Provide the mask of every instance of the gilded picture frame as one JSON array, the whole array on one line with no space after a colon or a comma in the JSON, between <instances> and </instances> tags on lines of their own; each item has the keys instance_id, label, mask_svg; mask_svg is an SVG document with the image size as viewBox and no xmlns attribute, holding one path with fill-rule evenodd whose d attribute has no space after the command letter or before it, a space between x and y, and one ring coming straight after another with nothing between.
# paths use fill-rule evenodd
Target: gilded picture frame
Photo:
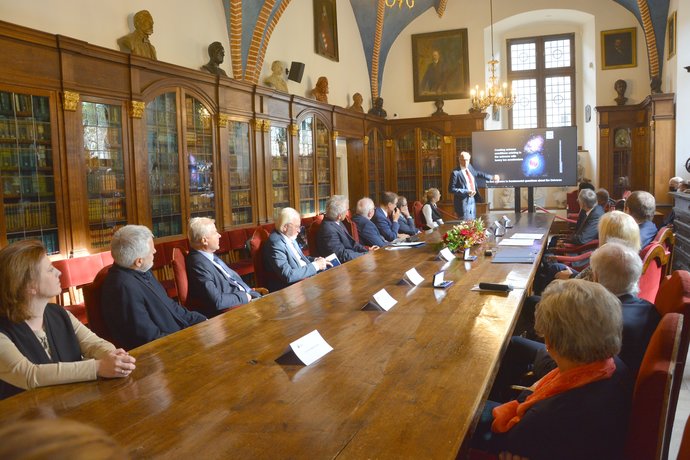
<instances>
[{"instance_id":1,"label":"gilded picture frame","mask_svg":"<svg viewBox=\"0 0 690 460\"><path fill-rule=\"evenodd\" d=\"M626 28L624 29L616 29L601 32L601 48L602 70L636 67L637 65L636 58L637 54L636 45L636 28Z\"/></svg>"},{"instance_id":2,"label":"gilded picture frame","mask_svg":"<svg viewBox=\"0 0 690 460\"><path fill-rule=\"evenodd\" d=\"M667 59L671 58L676 55L677 35L677 13L675 10L669 17L667 23Z\"/></svg>"},{"instance_id":3,"label":"gilded picture frame","mask_svg":"<svg viewBox=\"0 0 690 460\"><path fill-rule=\"evenodd\" d=\"M413 78L414 100L416 102L469 98L469 92L468 29L460 29L412 35Z\"/></svg>"},{"instance_id":4,"label":"gilded picture frame","mask_svg":"<svg viewBox=\"0 0 690 460\"><path fill-rule=\"evenodd\" d=\"M314 22L314 35L315 53L326 58L339 62L338 38L337 23L337 9L336 0L313 0Z\"/></svg>"}]
</instances>

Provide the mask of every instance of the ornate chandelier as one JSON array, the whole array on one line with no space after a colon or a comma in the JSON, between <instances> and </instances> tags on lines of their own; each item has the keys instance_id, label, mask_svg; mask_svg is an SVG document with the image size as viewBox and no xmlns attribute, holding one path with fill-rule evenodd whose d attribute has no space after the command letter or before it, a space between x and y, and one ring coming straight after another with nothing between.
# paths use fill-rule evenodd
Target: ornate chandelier
<instances>
[{"instance_id":1,"label":"ornate chandelier","mask_svg":"<svg viewBox=\"0 0 690 460\"><path fill-rule=\"evenodd\" d=\"M496 74L496 67L499 62L495 57L494 50L493 11L493 0L490 0L490 21L491 51L492 59L488 61L489 71L489 78L484 90L480 90L479 85L475 85L475 88L470 91L472 108L470 108L470 112L482 112L491 106L500 108L503 107L509 109L516 103L517 96L513 87L508 94L508 86L506 82L499 84Z\"/></svg>"},{"instance_id":2,"label":"ornate chandelier","mask_svg":"<svg viewBox=\"0 0 690 460\"><path fill-rule=\"evenodd\" d=\"M394 7L397 2L397 6L401 9L404 2L409 9L413 8L415 3L415 0L385 0L385 2L386 6L390 8Z\"/></svg>"}]
</instances>

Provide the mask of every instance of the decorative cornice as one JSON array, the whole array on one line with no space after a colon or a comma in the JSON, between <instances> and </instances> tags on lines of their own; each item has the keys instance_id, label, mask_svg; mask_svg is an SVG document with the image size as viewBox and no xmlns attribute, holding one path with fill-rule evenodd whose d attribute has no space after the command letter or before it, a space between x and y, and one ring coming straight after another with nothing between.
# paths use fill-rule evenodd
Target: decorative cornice
<instances>
[{"instance_id":1,"label":"decorative cornice","mask_svg":"<svg viewBox=\"0 0 690 460\"><path fill-rule=\"evenodd\" d=\"M270 131L271 121L269 120L263 120L262 129L263 132L268 132Z\"/></svg>"},{"instance_id":2,"label":"decorative cornice","mask_svg":"<svg viewBox=\"0 0 690 460\"><path fill-rule=\"evenodd\" d=\"M260 119L257 119L253 120L254 124L254 128L255 132L263 131L262 130L262 129L264 121Z\"/></svg>"},{"instance_id":3,"label":"decorative cornice","mask_svg":"<svg viewBox=\"0 0 690 460\"><path fill-rule=\"evenodd\" d=\"M297 124L290 124L288 128L289 128L289 131L290 135L295 136L297 136L298 135L299 127Z\"/></svg>"},{"instance_id":4,"label":"decorative cornice","mask_svg":"<svg viewBox=\"0 0 690 460\"><path fill-rule=\"evenodd\" d=\"M64 110L69 111L76 111L80 100L80 94L75 92L67 91L63 91L63 104Z\"/></svg>"},{"instance_id":5,"label":"decorative cornice","mask_svg":"<svg viewBox=\"0 0 690 460\"><path fill-rule=\"evenodd\" d=\"M145 110L145 104L143 101L139 101L131 100L129 105L130 113L131 118L140 119L142 118Z\"/></svg>"},{"instance_id":6,"label":"decorative cornice","mask_svg":"<svg viewBox=\"0 0 690 460\"><path fill-rule=\"evenodd\" d=\"M369 141L369 136L365 136L364 135L363 140L364 145L368 145Z\"/></svg>"},{"instance_id":7,"label":"decorative cornice","mask_svg":"<svg viewBox=\"0 0 690 460\"><path fill-rule=\"evenodd\" d=\"M385 146L391 148L389 147L393 147L393 140L391 139L386 139L385 142Z\"/></svg>"},{"instance_id":8,"label":"decorative cornice","mask_svg":"<svg viewBox=\"0 0 690 460\"><path fill-rule=\"evenodd\" d=\"M334 130L332 133L332 140L336 141L339 135L339 132Z\"/></svg>"},{"instance_id":9,"label":"decorative cornice","mask_svg":"<svg viewBox=\"0 0 690 460\"><path fill-rule=\"evenodd\" d=\"M451 137L453 136L443 136L443 142L446 144L451 144L453 138Z\"/></svg>"},{"instance_id":10,"label":"decorative cornice","mask_svg":"<svg viewBox=\"0 0 690 460\"><path fill-rule=\"evenodd\" d=\"M229 116L230 115L219 113L218 116L218 124L220 128L225 128L228 126Z\"/></svg>"},{"instance_id":11,"label":"decorative cornice","mask_svg":"<svg viewBox=\"0 0 690 460\"><path fill-rule=\"evenodd\" d=\"M603 137L608 137L609 135L609 128L603 128L601 129L600 130L600 135Z\"/></svg>"}]
</instances>

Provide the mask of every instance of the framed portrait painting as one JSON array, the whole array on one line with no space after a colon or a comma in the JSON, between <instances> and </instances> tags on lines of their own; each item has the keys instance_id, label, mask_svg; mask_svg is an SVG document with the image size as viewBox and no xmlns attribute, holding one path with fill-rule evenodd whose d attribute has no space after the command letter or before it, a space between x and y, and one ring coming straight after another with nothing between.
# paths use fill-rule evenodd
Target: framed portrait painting
<instances>
[{"instance_id":1,"label":"framed portrait painting","mask_svg":"<svg viewBox=\"0 0 690 460\"><path fill-rule=\"evenodd\" d=\"M313 0L314 15L315 51L317 54L337 62L339 61L338 48L337 15L336 0Z\"/></svg>"},{"instance_id":2,"label":"framed portrait painting","mask_svg":"<svg viewBox=\"0 0 690 460\"><path fill-rule=\"evenodd\" d=\"M667 26L667 31L668 35L667 40L667 47L668 51L667 58L668 59L672 58L676 53L676 42L677 34L676 30L677 18L677 12L674 11L668 19Z\"/></svg>"},{"instance_id":3,"label":"framed portrait painting","mask_svg":"<svg viewBox=\"0 0 690 460\"><path fill-rule=\"evenodd\" d=\"M624 29L619 29L604 31L601 32L601 45L602 67L603 70L632 67L636 67L636 28L628 28Z\"/></svg>"},{"instance_id":4,"label":"framed portrait painting","mask_svg":"<svg viewBox=\"0 0 690 460\"><path fill-rule=\"evenodd\" d=\"M413 78L414 102L431 101L439 99L461 99L469 97L469 70L468 47L468 33L466 28L454 30L412 35Z\"/></svg>"}]
</instances>

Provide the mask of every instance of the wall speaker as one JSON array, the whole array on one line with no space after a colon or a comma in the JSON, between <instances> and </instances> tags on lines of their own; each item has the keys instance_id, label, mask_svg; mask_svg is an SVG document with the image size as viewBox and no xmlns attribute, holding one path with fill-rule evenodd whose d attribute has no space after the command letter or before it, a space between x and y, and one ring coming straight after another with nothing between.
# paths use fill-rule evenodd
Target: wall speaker
<instances>
[{"instance_id":1,"label":"wall speaker","mask_svg":"<svg viewBox=\"0 0 690 460\"><path fill-rule=\"evenodd\" d=\"M298 62L293 61L290 67L288 77L289 80L294 81L300 84L303 76L305 65L304 63Z\"/></svg>"}]
</instances>

